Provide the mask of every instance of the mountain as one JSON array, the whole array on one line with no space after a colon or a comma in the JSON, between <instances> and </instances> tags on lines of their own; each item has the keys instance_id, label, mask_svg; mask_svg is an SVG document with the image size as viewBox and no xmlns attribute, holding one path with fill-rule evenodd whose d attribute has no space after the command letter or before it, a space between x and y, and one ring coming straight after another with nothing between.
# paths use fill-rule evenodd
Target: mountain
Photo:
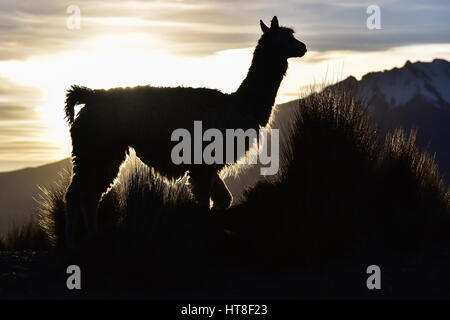
<instances>
[{"instance_id":1,"label":"mountain","mask_svg":"<svg viewBox=\"0 0 450 320\"><path fill-rule=\"evenodd\" d=\"M418 62L412 63L408 60L403 67L379 72L372 72L365 75L358 81L354 77L350 77L332 86L341 86L355 94L368 109L380 127L384 131L402 127L408 130L417 128L417 143L420 148L436 155L436 159L442 173L448 182L450 178L450 62L440 59L435 59L431 62Z\"/></svg>"},{"instance_id":2,"label":"mountain","mask_svg":"<svg viewBox=\"0 0 450 320\"><path fill-rule=\"evenodd\" d=\"M59 172L70 167L70 162L68 158L60 161L34 168L29 168L8 172L0 173L0 234L4 234L13 225L20 225L31 217L37 204L35 200L39 193L39 186L48 186L58 179Z\"/></svg>"}]
</instances>

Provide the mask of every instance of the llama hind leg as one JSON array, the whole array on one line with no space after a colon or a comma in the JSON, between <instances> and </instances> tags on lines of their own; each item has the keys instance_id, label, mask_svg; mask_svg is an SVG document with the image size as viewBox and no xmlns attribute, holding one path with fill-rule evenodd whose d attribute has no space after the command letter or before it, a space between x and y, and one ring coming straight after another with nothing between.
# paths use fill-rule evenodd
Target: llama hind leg
<instances>
[{"instance_id":1,"label":"llama hind leg","mask_svg":"<svg viewBox=\"0 0 450 320\"><path fill-rule=\"evenodd\" d=\"M82 220L83 216L81 187L79 181L78 176L74 176L65 196L65 245L69 248L73 248L75 244L79 241L81 236L83 225Z\"/></svg>"},{"instance_id":2,"label":"llama hind leg","mask_svg":"<svg viewBox=\"0 0 450 320\"><path fill-rule=\"evenodd\" d=\"M88 236L92 236L97 231L97 208L102 192L100 191L95 191L88 175L75 174L66 194L65 219L66 246L69 248L73 248L76 244Z\"/></svg>"},{"instance_id":3,"label":"llama hind leg","mask_svg":"<svg viewBox=\"0 0 450 320\"><path fill-rule=\"evenodd\" d=\"M78 239L83 238L83 231L91 238L97 231L97 216L98 206L101 199L102 195L106 191L118 174L120 166L125 158L125 151L119 155L108 157L104 157L105 161L92 161L84 170L80 170L80 166L74 166L75 173L71 184L66 195L66 243L72 248ZM84 224L84 230L80 231L81 235L76 234L76 226L82 216Z\"/></svg>"}]
</instances>

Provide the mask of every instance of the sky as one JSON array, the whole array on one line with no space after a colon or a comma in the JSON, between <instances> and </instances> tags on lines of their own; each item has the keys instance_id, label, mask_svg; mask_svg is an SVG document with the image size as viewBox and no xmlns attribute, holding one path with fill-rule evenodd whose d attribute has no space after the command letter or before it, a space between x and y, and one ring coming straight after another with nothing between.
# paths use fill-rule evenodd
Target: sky
<instances>
[{"instance_id":1,"label":"sky","mask_svg":"<svg viewBox=\"0 0 450 320\"><path fill-rule=\"evenodd\" d=\"M64 120L63 110L65 91L73 84L83 85L93 88L106 88L138 85L211 87L227 92L235 91L245 76L250 65L253 49L261 34L259 18L269 24L272 16L277 15L281 25L292 27L296 30L295 36L307 45L308 53L301 59L290 59L288 73L283 82L276 103L297 99L308 86L335 82L352 75L359 78L368 72L400 67L407 61L430 61L434 58L450 59L450 6L447 0L345 1L305 0L163 0L159 1L79 0L0 0L0 172L52 162L69 156L71 150L69 129ZM368 29L366 20L374 13L366 11L371 4L380 7L380 29Z\"/></svg>"}]
</instances>

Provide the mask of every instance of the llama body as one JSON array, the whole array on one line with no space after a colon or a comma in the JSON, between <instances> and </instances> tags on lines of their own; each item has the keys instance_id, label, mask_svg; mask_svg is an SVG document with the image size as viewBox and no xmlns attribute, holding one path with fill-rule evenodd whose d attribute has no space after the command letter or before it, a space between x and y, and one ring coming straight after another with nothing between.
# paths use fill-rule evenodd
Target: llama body
<instances>
[{"instance_id":1,"label":"llama body","mask_svg":"<svg viewBox=\"0 0 450 320\"><path fill-rule=\"evenodd\" d=\"M171 151L176 142L171 142L171 134L175 129L182 128L193 131L194 121L202 121L203 130L210 128L218 129L224 134L226 129L256 129L266 125L271 113L278 89L287 69L287 58L303 56L306 51L305 45L293 37L293 30L279 26L275 16L270 28L260 22L264 33L256 47L252 63L247 76L237 91L231 94L225 94L217 90L202 88L162 88L146 86L130 88L118 88L107 90L92 90L87 88L74 86L68 92L66 102L66 116L71 128L73 164L73 178L66 195L66 234L68 246L74 241L74 226L82 216L89 233L95 233L97 226L97 208L102 195L106 191L117 175L121 164L125 159L129 147L133 148L140 159L166 177L175 178L183 176L188 170L192 193L201 206L209 207L209 199L213 199L214 207L225 209L230 205L232 198L227 188L218 175L224 164L185 164L175 165L171 159ZM74 119L74 107L77 103L85 105Z\"/></svg>"}]
</instances>

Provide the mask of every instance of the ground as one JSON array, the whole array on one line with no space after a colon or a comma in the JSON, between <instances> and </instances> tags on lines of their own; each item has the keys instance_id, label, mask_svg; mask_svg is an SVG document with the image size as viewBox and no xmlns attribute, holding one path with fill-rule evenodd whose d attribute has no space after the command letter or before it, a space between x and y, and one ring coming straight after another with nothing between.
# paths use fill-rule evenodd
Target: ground
<instances>
[{"instance_id":1,"label":"ground","mask_svg":"<svg viewBox=\"0 0 450 320\"><path fill-rule=\"evenodd\" d=\"M160 298L195 299L312 299L409 299L450 298L450 248L442 247L433 247L407 254L404 258L392 257L384 261L373 262L381 267L381 290L368 290L366 286L366 273L367 263L349 260L293 270L258 270L251 268L228 268L224 270L211 269L208 273L207 281L192 283L188 286L161 288L155 291L149 288L120 290L114 284L114 278L106 287L84 288L80 291L69 291L65 286L67 276L63 271L65 258L63 253L44 251L26 251L0 252L0 299L77 299L120 298L124 299L143 298L153 299Z\"/></svg>"}]
</instances>

